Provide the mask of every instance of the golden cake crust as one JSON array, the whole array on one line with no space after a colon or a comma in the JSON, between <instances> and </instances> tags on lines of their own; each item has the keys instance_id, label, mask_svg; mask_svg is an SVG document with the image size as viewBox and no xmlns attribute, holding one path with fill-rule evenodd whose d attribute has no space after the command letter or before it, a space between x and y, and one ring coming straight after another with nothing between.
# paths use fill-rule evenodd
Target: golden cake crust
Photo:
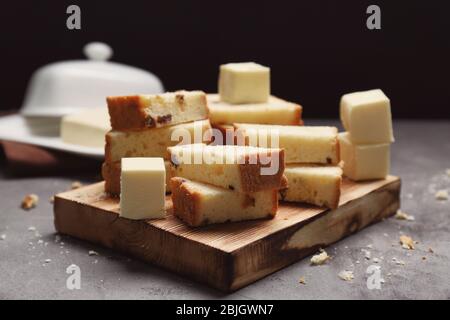
<instances>
[{"instance_id":1,"label":"golden cake crust","mask_svg":"<svg viewBox=\"0 0 450 320\"><path fill-rule=\"evenodd\" d=\"M144 128L155 127L155 123L154 119L148 119L143 110L144 108L141 102L140 96L136 95L132 96L127 96L107 97L107 102L108 110L110 115L111 127L115 130L142 129Z\"/></svg>"},{"instance_id":2,"label":"golden cake crust","mask_svg":"<svg viewBox=\"0 0 450 320\"><path fill-rule=\"evenodd\" d=\"M200 194L193 192L183 184L185 180L179 177L175 177L170 180L171 188L173 190L172 197L174 214L183 221L187 224L191 226L198 226L202 224L200 214L198 210L200 201Z\"/></svg>"},{"instance_id":3,"label":"golden cake crust","mask_svg":"<svg viewBox=\"0 0 450 320\"><path fill-rule=\"evenodd\" d=\"M245 158L245 163L239 165L241 182L244 191L249 193L263 190L272 189L280 189L283 184L283 173L285 168L284 153L284 149L279 149L279 151L273 151L279 153L279 167L277 172L273 175L264 175L260 174L262 168L270 166L261 164L259 156L256 164L250 164L249 161L250 156L247 155ZM272 151L267 155L272 157Z\"/></svg>"}]
</instances>

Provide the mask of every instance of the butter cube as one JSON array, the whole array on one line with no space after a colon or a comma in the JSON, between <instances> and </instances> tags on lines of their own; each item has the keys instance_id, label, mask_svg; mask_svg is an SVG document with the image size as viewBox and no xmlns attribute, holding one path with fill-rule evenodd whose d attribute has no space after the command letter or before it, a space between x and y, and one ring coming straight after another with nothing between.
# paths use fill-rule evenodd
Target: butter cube
<instances>
[{"instance_id":1,"label":"butter cube","mask_svg":"<svg viewBox=\"0 0 450 320\"><path fill-rule=\"evenodd\" d=\"M121 184L120 207L120 216L125 218L134 219L144 219L165 218L165 178L166 172L163 158L122 158L121 163Z\"/></svg>"},{"instance_id":2,"label":"butter cube","mask_svg":"<svg viewBox=\"0 0 450 320\"><path fill-rule=\"evenodd\" d=\"M342 96L340 103L340 112L341 120L345 129L349 132L351 141L357 144L389 143L394 141L392 126L392 122L390 101L380 89L351 93Z\"/></svg>"},{"instance_id":3,"label":"butter cube","mask_svg":"<svg viewBox=\"0 0 450 320\"><path fill-rule=\"evenodd\" d=\"M390 143L376 144L372 144L358 145L351 142L347 132L343 132L338 135L340 146L340 157L344 162L343 172L349 178L355 181L377 179L383 179L389 174L390 166Z\"/></svg>"},{"instance_id":4,"label":"butter cube","mask_svg":"<svg viewBox=\"0 0 450 320\"><path fill-rule=\"evenodd\" d=\"M233 63L225 64L220 66L219 83L219 93L221 101L235 104L250 103L262 103L267 102L270 94L270 68L251 62L245 63Z\"/></svg>"}]
</instances>

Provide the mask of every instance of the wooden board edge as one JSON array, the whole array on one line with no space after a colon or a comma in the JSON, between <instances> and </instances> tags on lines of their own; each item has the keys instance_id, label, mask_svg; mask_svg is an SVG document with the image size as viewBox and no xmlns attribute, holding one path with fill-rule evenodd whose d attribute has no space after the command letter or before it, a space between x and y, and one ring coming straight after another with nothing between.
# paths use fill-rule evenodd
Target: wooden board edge
<instances>
[{"instance_id":1,"label":"wooden board edge","mask_svg":"<svg viewBox=\"0 0 450 320\"><path fill-rule=\"evenodd\" d=\"M325 211L311 219L297 224L272 234L267 237L232 252L233 260L232 278L234 279L227 291L230 292L235 291L291 264L315 252L320 248L324 248L368 226L393 215L400 207L400 199L401 179L396 179L390 183L370 192L363 197L349 201L337 209ZM329 230L326 234L314 230Z\"/></svg>"}]
</instances>

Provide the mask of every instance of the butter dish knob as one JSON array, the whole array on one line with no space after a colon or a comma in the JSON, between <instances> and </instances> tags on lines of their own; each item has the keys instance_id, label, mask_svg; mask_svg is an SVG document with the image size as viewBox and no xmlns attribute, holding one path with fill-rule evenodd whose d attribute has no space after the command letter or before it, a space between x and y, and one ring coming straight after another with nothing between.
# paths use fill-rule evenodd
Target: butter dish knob
<instances>
[{"instance_id":1,"label":"butter dish knob","mask_svg":"<svg viewBox=\"0 0 450 320\"><path fill-rule=\"evenodd\" d=\"M86 56L89 60L101 61L105 61L111 58L113 54L113 51L111 47L105 43L99 42L93 42L86 44L83 49L83 51Z\"/></svg>"}]
</instances>

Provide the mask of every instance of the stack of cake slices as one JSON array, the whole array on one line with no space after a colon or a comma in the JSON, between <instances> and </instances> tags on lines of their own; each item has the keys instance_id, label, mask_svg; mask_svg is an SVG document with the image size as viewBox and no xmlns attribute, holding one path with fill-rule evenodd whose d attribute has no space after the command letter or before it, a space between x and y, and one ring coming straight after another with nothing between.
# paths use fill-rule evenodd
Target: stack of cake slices
<instances>
[{"instance_id":1,"label":"stack of cake slices","mask_svg":"<svg viewBox=\"0 0 450 320\"><path fill-rule=\"evenodd\" d=\"M285 153L286 168L284 173L288 181L288 187L279 191L281 200L292 202L303 202L330 208L337 208L339 203L342 177L342 170L339 166L340 157L339 150L338 131L336 127L318 126L293 126L249 124L235 123L234 126L236 139L240 144L263 147L276 147L284 149Z\"/></svg>"},{"instance_id":2,"label":"stack of cake slices","mask_svg":"<svg viewBox=\"0 0 450 320\"><path fill-rule=\"evenodd\" d=\"M287 182L283 174L285 169L284 150L277 148L262 148L247 146L215 146L203 144L193 144L169 147L171 186L174 214L190 226L195 226L232 221L239 221L275 217L278 207L278 194L280 189L286 188Z\"/></svg>"},{"instance_id":3,"label":"stack of cake slices","mask_svg":"<svg viewBox=\"0 0 450 320\"><path fill-rule=\"evenodd\" d=\"M167 160L167 148L181 143L186 144L197 142L205 142L209 140L211 127L208 118L208 109L206 95L201 91L178 91L155 95L143 95L108 97L107 101L112 130L106 134L105 155L105 161L102 167L102 174L105 181L105 191L114 196L120 195L121 159L129 157L161 157ZM169 162L165 160L166 169L168 173ZM169 187L168 180L171 176L167 174L166 186ZM171 191L168 187L165 191Z\"/></svg>"}]
</instances>

